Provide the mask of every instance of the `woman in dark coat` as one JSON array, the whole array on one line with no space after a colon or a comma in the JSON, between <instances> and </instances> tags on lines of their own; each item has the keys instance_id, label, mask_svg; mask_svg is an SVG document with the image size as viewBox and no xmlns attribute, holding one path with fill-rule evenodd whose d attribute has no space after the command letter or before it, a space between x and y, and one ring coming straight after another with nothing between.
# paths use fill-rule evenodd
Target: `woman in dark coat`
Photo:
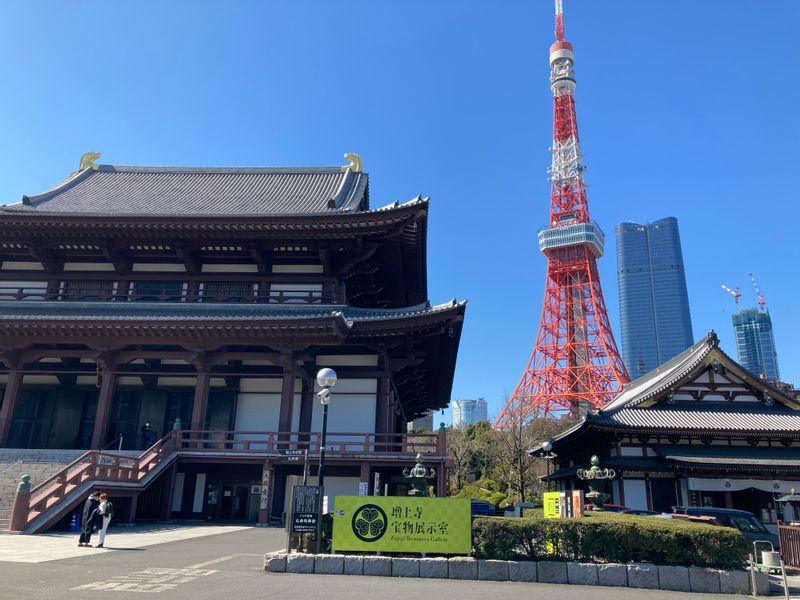
<instances>
[{"instance_id":1,"label":"woman in dark coat","mask_svg":"<svg viewBox=\"0 0 800 600\"><path fill-rule=\"evenodd\" d=\"M90 540L94 529L98 528L98 523L102 518L99 514L99 501L97 495L93 492L87 499L84 505L82 517L82 530L79 538L79 542L78 546L91 547Z\"/></svg>"}]
</instances>

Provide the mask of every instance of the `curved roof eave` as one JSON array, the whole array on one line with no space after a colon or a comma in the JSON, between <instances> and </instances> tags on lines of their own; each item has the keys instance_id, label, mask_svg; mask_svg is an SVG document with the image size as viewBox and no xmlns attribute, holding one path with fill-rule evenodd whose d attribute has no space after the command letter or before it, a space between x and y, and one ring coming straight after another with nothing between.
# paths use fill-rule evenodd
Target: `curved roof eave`
<instances>
[{"instance_id":1,"label":"curved roof eave","mask_svg":"<svg viewBox=\"0 0 800 600\"><path fill-rule=\"evenodd\" d=\"M8 210L11 207L0 207L0 212L5 220L38 222L51 220L56 217L63 222L85 222L89 220L105 224L159 224L163 223L176 224L176 218L190 224L215 223L246 224L255 222L280 224L293 222L302 219L312 225L327 221L333 224L373 220L377 217L388 218L418 209L426 209L430 199L418 197L404 203L395 203L380 208L361 211L330 209L326 211L278 214L233 215L225 213L201 215L192 215L184 213L157 214L129 214L83 213L68 214L60 212Z\"/></svg>"}]
</instances>

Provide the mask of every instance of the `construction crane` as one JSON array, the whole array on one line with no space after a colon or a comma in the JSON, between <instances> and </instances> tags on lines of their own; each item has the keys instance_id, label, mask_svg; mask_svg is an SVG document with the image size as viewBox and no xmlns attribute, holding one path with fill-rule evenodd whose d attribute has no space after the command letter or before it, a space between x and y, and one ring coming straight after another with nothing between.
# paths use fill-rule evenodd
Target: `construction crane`
<instances>
[{"instance_id":1,"label":"construction crane","mask_svg":"<svg viewBox=\"0 0 800 600\"><path fill-rule=\"evenodd\" d=\"M761 311L765 311L765 297L760 291L757 283L752 273L748 273L753 286L756 296L759 307Z\"/></svg>"},{"instance_id":2,"label":"construction crane","mask_svg":"<svg viewBox=\"0 0 800 600\"><path fill-rule=\"evenodd\" d=\"M739 299L742 295L738 286L732 290L728 287L721 283L721 288L732 295L733 295L735 303L737 314L739 311Z\"/></svg>"}]
</instances>

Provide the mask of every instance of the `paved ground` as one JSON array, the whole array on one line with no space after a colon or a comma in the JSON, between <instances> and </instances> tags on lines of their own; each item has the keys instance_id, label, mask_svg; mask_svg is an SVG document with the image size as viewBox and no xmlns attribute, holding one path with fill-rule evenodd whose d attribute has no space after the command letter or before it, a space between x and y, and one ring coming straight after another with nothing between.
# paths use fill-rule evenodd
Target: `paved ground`
<instances>
[{"instance_id":1,"label":"paved ground","mask_svg":"<svg viewBox=\"0 0 800 600\"><path fill-rule=\"evenodd\" d=\"M567 600L640 600L700 600L744 598L740 596L686 594L636 589L569 586L519 583L282 574L264 573L262 569L263 553L281 548L285 543L283 530L244 527L182 526L111 529L104 549L78 548L76 534L28 536L0 536L0 598L23 597L27 599L98 599L112 591L124 593L121 597L144 592L157 594L164 599L209 600L290 598L332 600L348 600L355 598L389 600L406 600L410 597L438 597L443 599L484 600L488 597L500 597L504 600L552 599Z\"/></svg>"}]
</instances>

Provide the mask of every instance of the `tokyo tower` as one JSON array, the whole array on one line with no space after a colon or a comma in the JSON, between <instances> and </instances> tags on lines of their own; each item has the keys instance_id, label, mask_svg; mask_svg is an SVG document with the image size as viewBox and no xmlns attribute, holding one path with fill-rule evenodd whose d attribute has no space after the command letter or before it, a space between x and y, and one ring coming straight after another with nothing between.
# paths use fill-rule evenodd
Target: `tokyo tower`
<instances>
[{"instance_id":1,"label":"tokyo tower","mask_svg":"<svg viewBox=\"0 0 800 600\"><path fill-rule=\"evenodd\" d=\"M556 41L550 48L550 83L554 98L552 165L549 170L551 193L549 226L538 232L539 249L547 256L548 265L541 319L534 349L522 378L495 423L495 427L503 429L522 424L539 417L557 417L567 414L577 415L588 410L602 407L611 400L630 379L618 351L610 326L599 280L596 260L603 255L604 234L598 225L590 220L573 95L576 85L573 69L574 57L572 44L565 40L562 0L555 0Z\"/></svg>"}]
</instances>

